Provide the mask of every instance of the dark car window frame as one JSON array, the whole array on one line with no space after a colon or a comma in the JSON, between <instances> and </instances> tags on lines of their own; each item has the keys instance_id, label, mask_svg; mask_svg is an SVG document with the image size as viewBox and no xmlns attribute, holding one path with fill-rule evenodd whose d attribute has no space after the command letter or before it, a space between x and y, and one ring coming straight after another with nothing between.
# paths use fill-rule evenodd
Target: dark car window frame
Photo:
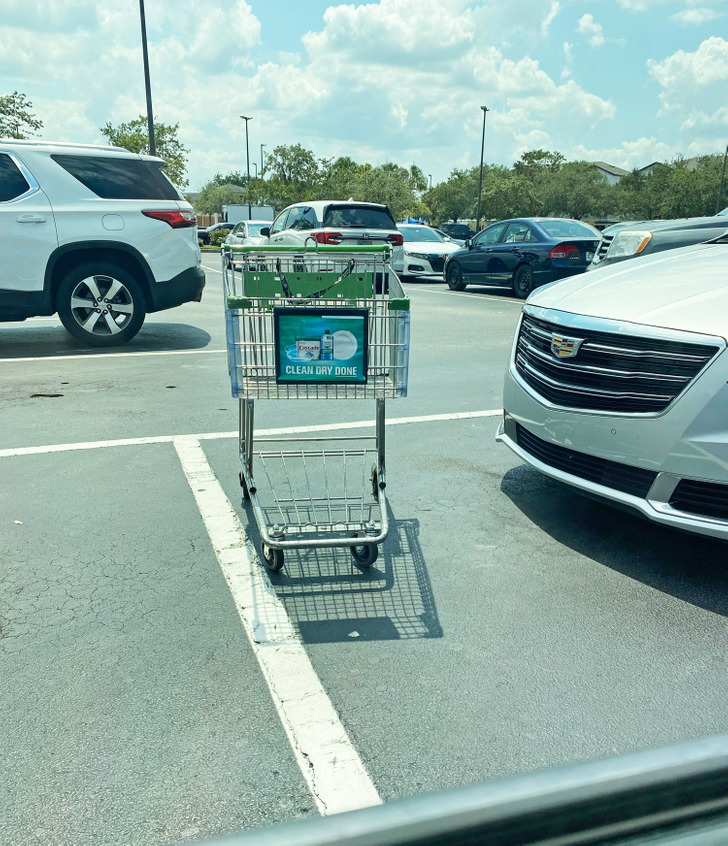
<instances>
[{"instance_id":1,"label":"dark car window frame","mask_svg":"<svg viewBox=\"0 0 728 846\"><path fill-rule=\"evenodd\" d=\"M137 158L117 156L98 156L67 154L52 154L50 158L60 167L97 196L104 199L125 200L156 200L179 201L184 199L171 182L162 174L162 165Z\"/></svg>"},{"instance_id":2,"label":"dark car window frame","mask_svg":"<svg viewBox=\"0 0 728 846\"><path fill-rule=\"evenodd\" d=\"M493 224L476 235L473 241L473 246L494 246L495 244L499 243L505 231L507 224L499 222L494 224ZM500 228L499 235L492 241L485 241L487 233L491 232Z\"/></svg>"},{"instance_id":3,"label":"dark car window frame","mask_svg":"<svg viewBox=\"0 0 728 846\"><path fill-rule=\"evenodd\" d=\"M512 221L507 225L502 239L504 243L512 243L516 244L521 243L531 243L540 240L535 234L533 228L526 221ZM528 233L530 237L526 240L515 240L511 242L508 241L509 233L512 228L518 230L525 229Z\"/></svg>"},{"instance_id":4,"label":"dark car window frame","mask_svg":"<svg viewBox=\"0 0 728 846\"><path fill-rule=\"evenodd\" d=\"M273 223L270 229L270 235L276 234L282 231L286 228L286 223L290 213L291 209L287 208L280 213Z\"/></svg>"},{"instance_id":5,"label":"dark car window frame","mask_svg":"<svg viewBox=\"0 0 728 846\"><path fill-rule=\"evenodd\" d=\"M13 202L33 192L37 187L32 185L14 157L7 153L0 153L0 203Z\"/></svg>"}]
</instances>

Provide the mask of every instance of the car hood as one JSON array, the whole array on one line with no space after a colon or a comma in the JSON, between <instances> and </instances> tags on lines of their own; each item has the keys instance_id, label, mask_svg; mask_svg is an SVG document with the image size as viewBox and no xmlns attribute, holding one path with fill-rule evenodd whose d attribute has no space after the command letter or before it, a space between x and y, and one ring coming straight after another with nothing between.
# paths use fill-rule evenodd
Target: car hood
<instances>
[{"instance_id":1,"label":"car hood","mask_svg":"<svg viewBox=\"0 0 728 846\"><path fill-rule=\"evenodd\" d=\"M423 241L425 242L404 242L404 250L409 253L435 254L442 255L454 252L461 246L448 242Z\"/></svg>"},{"instance_id":2,"label":"car hood","mask_svg":"<svg viewBox=\"0 0 728 846\"><path fill-rule=\"evenodd\" d=\"M728 243L696 245L646 257L639 262L627 262L595 269L586 274L564 279L534 291L528 299L527 304L577 314L619 320L640 324L728 337Z\"/></svg>"}]
</instances>

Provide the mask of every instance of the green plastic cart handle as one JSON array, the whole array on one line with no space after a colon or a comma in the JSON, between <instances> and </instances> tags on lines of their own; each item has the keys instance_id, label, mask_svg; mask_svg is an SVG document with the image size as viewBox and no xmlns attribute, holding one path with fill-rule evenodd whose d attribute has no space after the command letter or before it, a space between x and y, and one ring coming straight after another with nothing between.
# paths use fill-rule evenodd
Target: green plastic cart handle
<instances>
[{"instance_id":1,"label":"green plastic cart handle","mask_svg":"<svg viewBox=\"0 0 728 846\"><path fill-rule=\"evenodd\" d=\"M381 254L391 252L392 248L390 245L368 245L346 246L322 245L317 247L311 246L300 247L293 245L274 246L270 245L257 246L243 245L223 245L223 252L228 252L248 254L284 253L309 254L364 254L368 253Z\"/></svg>"},{"instance_id":2,"label":"green plastic cart handle","mask_svg":"<svg viewBox=\"0 0 728 846\"><path fill-rule=\"evenodd\" d=\"M390 300L388 304L388 309L391 311L410 311L410 302L409 298L395 298Z\"/></svg>"}]
</instances>

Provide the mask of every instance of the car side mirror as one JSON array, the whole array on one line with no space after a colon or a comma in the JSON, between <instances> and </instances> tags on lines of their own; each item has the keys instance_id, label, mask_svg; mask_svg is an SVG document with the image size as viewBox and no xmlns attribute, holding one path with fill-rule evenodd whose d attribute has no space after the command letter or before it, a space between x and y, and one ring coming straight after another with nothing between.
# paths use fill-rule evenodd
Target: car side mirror
<instances>
[{"instance_id":1,"label":"car side mirror","mask_svg":"<svg viewBox=\"0 0 728 846\"><path fill-rule=\"evenodd\" d=\"M473 246L471 237L465 240L464 245L465 246L470 249Z\"/></svg>"},{"instance_id":2,"label":"car side mirror","mask_svg":"<svg viewBox=\"0 0 728 846\"><path fill-rule=\"evenodd\" d=\"M264 237L269 237L270 235L270 227L262 227L260 231L260 235Z\"/></svg>"}]
</instances>

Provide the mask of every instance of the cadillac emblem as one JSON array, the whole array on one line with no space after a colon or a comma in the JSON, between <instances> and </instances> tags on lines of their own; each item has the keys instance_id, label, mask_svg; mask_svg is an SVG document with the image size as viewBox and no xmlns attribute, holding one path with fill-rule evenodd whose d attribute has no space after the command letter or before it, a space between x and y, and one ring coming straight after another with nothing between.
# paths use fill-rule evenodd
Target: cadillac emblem
<instances>
[{"instance_id":1,"label":"cadillac emblem","mask_svg":"<svg viewBox=\"0 0 728 846\"><path fill-rule=\"evenodd\" d=\"M551 338L551 352L557 358L571 358L577 355L580 346L585 339L571 338L552 333Z\"/></svg>"}]
</instances>

